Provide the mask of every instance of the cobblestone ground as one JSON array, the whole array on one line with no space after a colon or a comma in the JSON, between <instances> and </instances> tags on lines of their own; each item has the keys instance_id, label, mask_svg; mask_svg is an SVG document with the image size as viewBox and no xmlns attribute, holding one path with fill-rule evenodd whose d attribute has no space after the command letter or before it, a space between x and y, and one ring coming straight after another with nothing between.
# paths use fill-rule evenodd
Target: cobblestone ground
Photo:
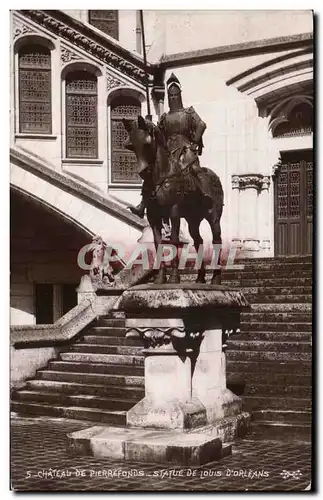
<instances>
[{"instance_id":1,"label":"cobblestone ground","mask_svg":"<svg viewBox=\"0 0 323 500\"><path fill-rule=\"evenodd\" d=\"M196 468L164 467L160 465L134 463L88 457L69 457L66 450L66 433L89 427L92 423L42 418L32 419L14 417L12 421L11 432L11 486L13 490L22 492L33 491L148 491L261 491L304 491L311 481L311 447L309 443L286 441L261 441L250 438L237 441L233 446L232 455L206 466Z\"/></svg>"}]
</instances>

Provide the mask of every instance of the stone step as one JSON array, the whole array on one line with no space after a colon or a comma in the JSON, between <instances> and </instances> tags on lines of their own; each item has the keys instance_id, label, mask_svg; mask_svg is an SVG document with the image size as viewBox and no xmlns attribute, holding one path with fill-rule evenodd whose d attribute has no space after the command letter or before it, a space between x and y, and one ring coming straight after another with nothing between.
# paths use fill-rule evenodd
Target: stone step
<instances>
[{"instance_id":1,"label":"stone step","mask_svg":"<svg viewBox=\"0 0 323 500\"><path fill-rule=\"evenodd\" d=\"M125 324L125 319L123 318L115 318L100 316L100 317L97 321L97 326L100 327L119 327L124 328Z\"/></svg>"},{"instance_id":2,"label":"stone step","mask_svg":"<svg viewBox=\"0 0 323 500\"><path fill-rule=\"evenodd\" d=\"M243 261L236 262L236 264L241 266L243 265L245 266L244 270L252 271L267 270L292 270L290 271L297 270L312 270L312 261L297 262L293 261L256 261L252 260L241 262ZM223 273L230 273L234 274L235 269L225 269L224 267Z\"/></svg>"},{"instance_id":3,"label":"stone step","mask_svg":"<svg viewBox=\"0 0 323 500\"><path fill-rule=\"evenodd\" d=\"M249 412L253 412L257 410L276 410L274 409L284 410L287 408L290 410L311 410L312 402L312 398L304 398L282 397L255 396L249 396L251 395L243 397L243 410Z\"/></svg>"},{"instance_id":4,"label":"stone step","mask_svg":"<svg viewBox=\"0 0 323 500\"><path fill-rule=\"evenodd\" d=\"M278 340L272 342L256 340L243 340L233 339L231 340L227 340L227 351L226 349L227 354L233 350L254 351L260 351L264 352L273 351L279 352L298 353L308 353L312 352L312 348L311 343L307 342L297 341L282 341Z\"/></svg>"},{"instance_id":5,"label":"stone step","mask_svg":"<svg viewBox=\"0 0 323 500\"><path fill-rule=\"evenodd\" d=\"M274 331L270 332L255 331L246 332L236 333L231 334L227 342L232 341L278 341L276 342L292 341L290 342L299 341L307 342L311 343L312 339L312 332L286 331Z\"/></svg>"},{"instance_id":6,"label":"stone step","mask_svg":"<svg viewBox=\"0 0 323 500\"><path fill-rule=\"evenodd\" d=\"M242 360L232 360L229 358L226 362L227 373L233 373L237 372L242 373L257 373L265 375L279 374L292 375L299 375L300 373L305 376L311 376L312 372L312 366L310 361L283 361L277 362L276 360L272 361Z\"/></svg>"},{"instance_id":7,"label":"stone step","mask_svg":"<svg viewBox=\"0 0 323 500\"><path fill-rule=\"evenodd\" d=\"M251 384L255 385L257 384L261 385L265 384L278 385L286 385L307 386L311 386L312 382L312 378L311 375L298 374L294 373L279 373L271 372L273 373L251 372L241 372L236 369L236 371L229 371L227 368L227 383L231 385L240 385ZM229 368L233 370L236 368L235 367Z\"/></svg>"},{"instance_id":8,"label":"stone step","mask_svg":"<svg viewBox=\"0 0 323 500\"><path fill-rule=\"evenodd\" d=\"M292 278L296 279L303 278L308 278L312 279L312 269L303 269L302 267L298 269L293 266L288 269L283 268L278 270L274 267L270 269L266 270L256 267L252 269L249 266L242 270L232 271L230 275L223 271L223 279L226 280L230 279L243 281L253 279L260 279L285 278Z\"/></svg>"},{"instance_id":9,"label":"stone step","mask_svg":"<svg viewBox=\"0 0 323 500\"><path fill-rule=\"evenodd\" d=\"M256 396L283 397L290 398L288 397L299 398L312 398L312 386L283 385L258 384L259 383L251 384L249 383L244 386L243 391L243 398L250 396Z\"/></svg>"},{"instance_id":10,"label":"stone step","mask_svg":"<svg viewBox=\"0 0 323 500\"><path fill-rule=\"evenodd\" d=\"M47 367L51 370L66 371L71 372L86 373L90 373L115 374L127 376L127 375L140 376L144 376L144 367L140 366L120 364L113 364L89 362L90 363L84 362L60 361L50 361Z\"/></svg>"},{"instance_id":11,"label":"stone step","mask_svg":"<svg viewBox=\"0 0 323 500\"><path fill-rule=\"evenodd\" d=\"M270 440L289 441L294 440L306 442L312 442L312 434L311 425L303 422L299 423L294 422L290 423L282 422L263 421L261 422L252 422L247 437L248 439L261 440Z\"/></svg>"},{"instance_id":12,"label":"stone step","mask_svg":"<svg viewBox=\"0 0 323 500\"><path fill-rule=\"evenodd\" d=\"M292 422L299 424L302 422L309 424L311 424L312 420L312 412L309 410L260 410L252 412L252 422L258 421L294 423Z\"/></svg>"},{"instance_id":13,"label":"stone step","mask_svg":"<svg viewBox=\"0 0 323 500\"><path fill-rule=\"evenodd\" d=\"M83 373L52 370L41 370L37 371L37 378L44 380L67 382L82 382L82 384L116 385L117 386L137 386L144 387L144 376L128 376L112 374Z\"/></svg>"},{"instance_id":14,"label":"stone step","mask_svg":"<svg viewBox=\"0 0 323 500\"><path fill-rule=\"evenodd\" d=\"M46 404L50 404L56 406L79 406L83 408L95 408L100 410L121 411L127 411L137 403L131 400L127 400L112 398L106 398L98 396L79 394L70 394L49 392L41 391L21 390L13 397L16 401Z\"/></svg>"},{"instance_id":15,"label":"stone step","mask_svg":"<svg viewBox=\"0 0 323 500\"><path fill-rule=\"evenodd\" d=\"M134 338L127 338L120 336L114 336L92 335L85 335L80 341L80 343L91 344L101 344L115 346L126 346L124 347L134 346L141 347L143 350L143 345L140 339Z\"/></svg>"},{"instance_id":16,"label":"stone step","mask_svg":"<svg viewBox=\"0 0 323 500\"><path fill-rule=\"evenodd\" d=\"M291 255L285 256L263 257L258 257L250 259L251 258L244 258L237 260L238 264L240 262L247 264L254 263L289 263L287 262L295 263L312 262L312 258L313 259L311 254L306 254L308 255Z\"/></svg>"},{"instance_id":17,"label":"stone step","mask_svg":"<svg viewBox=\"0 0 323 500\"><path fill-rule=\"evenodd\" d=\"M271 278L257 277L246 278L242 281L238 278L228 280L224 279L222 281L222 285L242 288L251 287L258 287L256 286L267 287L297 287L312 286L313 281L311 277L292 277L286 278L279 276L275 278L272 273Z\"/></svg>"},{"instance_id":18,"label":"stone step","mask_svg":"<svg viewBox=\"0 0 323 500\"><path fill-rule=\"evenodd\" d=\"M269 312L265 311L259 312L241 312L241 321L246 322L251 322L260 323L267 322L265 323L278 322L307 323L312 324L312 314L305 312L275 312L271 311Z\"/></svg>"},{"instance_id":19,"label":"stone step","mask_svg":"<svg viewBox=\"0 0 323 500\"><path fill-rule=\"evenodd\" d=\"M304 286L298 287L300 286L290 287L289 286L283 287L275 287L256 286L252 287L243 287L242 290L244 294L255 298L255 296L263 297L272 296L273 298L277 295L283 297L288 296L292 297L296 295L302 296L308 296L308 295L312 296L312 286Z\"/></svg>"},{"instance_id":20,"label":"stone step","mask_svg":"<svg viewBox=\"0 0 323 500\"><path fill-rule=\"evenodd\" d=\"M60 353L60 359L64 361L90 362L98 363L117 364L123 364L127 365L136 366L144 365L144 356L131 356L127 355L107 354L86 353L70 352Z\"/></svg>"},{"instance_id":21,"label":"stone step","mask_svg":"<svg viewBox=\"0 0 323 500\"><path fill-rule=\"evenodd\" d=\"M289 304L302 304L307 303L312 304L312 294L304 295L282 295L276 294L278 295L270 294L266 295L246 293L242 290L247 300L252 304L272 304L272 306L280 304L284 307Z\"/></svg>"},{"instance_id":22,"label":"stone step","mask_svg":"<svg viewBox=\"0 0 323 500\"><path fill-rule=\"evenodd\" d=\"M58 417L79 420L85 420L121 426L126 425L126 411L114 411L100 410L96 408L86 408L71 406L67 407L59 405L57 406L42 404L36 404L20 401L11 401L11 410L20 414L26 415L41 416Z\"/></svg>"},{"instance_id":23,"label":"stone step","mask_svg":"<svg viewBox=\"0 0 323 500\"><path fill-rule=\"evenodd\" d=\"M306 361L310 362L312 358L311 353L305 352L293 352L261 351L232 350L227 350L226 355L228 360L254 361L258 361L262 360L267 361Z\"/></svg>"},{"instance_id":24,"label":"stone step","mask_svg":"<svg viewBox=\"0 0 323 500\"><path fill-rule=\"evenodd\" d=\"M107 397L110 398L115 397L123 399L123 398L137 402L144 397L144 387L132 386L131 387L114 385L88 384L63 381L39 380L29 380L24 387L29 390L33 390L45 392L55 392L61 394L76 394Z\"/></svg>"},{"instance_id":25,"label":"stone step","mask_svg":"<svg viewBox=\"0 0 323 500\"><path fill-rule=\"evenodd\" d=\"M138 356L142 355L142 352L144 348L143 346L114 346L102 344L91 344L77 343L71 346L70 346L67 352L95 353L102 354L112 354L123 355Z\"/></svg>"},{"instance_id":26,"label":"stone step","mask_svg":"<svg viewBox=\"0 0 323 500\"><path fill-rule=\"evenodd\" d=\"M241 332L262 331L275 331L280 332L283 328L285 332L312 332L312 322L296 321L291 321L282 323L281 321L277 322L278 321L249 321L241 320L240 326Z\"/></svg>"},{"instance_id":27,"label":"stone step","mask_svg":"<svg viewBox=\"0 0 323 500\"><path fill-rule=\"evenodd\" d=\"M119 336L125 338L126 333L126 329L124 326L122 327L98 326L96 325L97 326L92 326L86 333L86 335L93 335L98 336L96 335L109 336Z\"/></svg>"},{"instance_id":28,"label":"stone step","mask_svg":"<svg viewBox=\"0 0 323 500\"><path fill-rule=\"evenodd\" d=\"M251 306L251 311L256 313L265 312L275 313L279 312L288 313L296 312L299 313L303 312L308 314L312 312L312 303L286 303L280 304L272 303L268 304L264 303L253 303Z\"/></svg>"}]
</instances>

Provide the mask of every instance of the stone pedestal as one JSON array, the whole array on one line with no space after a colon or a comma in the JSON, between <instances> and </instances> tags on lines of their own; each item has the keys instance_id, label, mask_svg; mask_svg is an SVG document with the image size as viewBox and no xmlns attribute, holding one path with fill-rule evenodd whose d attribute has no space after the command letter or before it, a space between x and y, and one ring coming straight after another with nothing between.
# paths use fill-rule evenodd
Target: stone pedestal
<instances>
[{"instance_id":1,"label":"stone pedestal","mask_svg":"<svg viewBox=\"0 0 323 500\"><path fill-rule=\"evenodd\" d=\"M139 285L124 291L118 302L118 307L126 316L127 338L140 337L144 345L145 363L145 397L127 412L127 426L123 432L112 428L95 427L69 435L69 447L75 453L82 453L86 450L95 456L106 456L131 460L190 465L201 465L219 459L230 452L230 446L225 445L247 432L250 419L249 414L241 412L241 399L226 388L225 354L222 350L222 336L224 330L237 328L239 321L239 312L249 305L242 293L225 287L190 283L177 285Z\"/></svg>"},{"instance_id":2,"label":"stone pedestal","mask_svg":"<svg viewBox=\"0 0 323 500\"><path fill-rule=\"evenodd\" d=\"M189 429L206 424L206 412L204 407L197 398L192 397L192 358L195 354L191 342L187 341L184 322L182 318L165 318L157 317L153 318L126 318L127 337L141 337L146 347L144 351L145 357L145 398L127 412L127 425L139 427L148 427L172 429Z\"/></svg>"}]
</instances>

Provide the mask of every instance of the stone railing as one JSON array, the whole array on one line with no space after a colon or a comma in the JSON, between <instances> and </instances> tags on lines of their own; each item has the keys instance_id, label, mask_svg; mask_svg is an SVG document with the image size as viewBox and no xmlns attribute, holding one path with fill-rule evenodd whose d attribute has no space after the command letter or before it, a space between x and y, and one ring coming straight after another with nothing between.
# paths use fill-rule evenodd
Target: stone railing
<instances>
[{"instance_id":1,"label":"stone railing","mask_svg":"<svg viewBox=\"0 0 323 500\"><path fill-rule=\"evenodd\" d=\"M10 337L11 345L17 349L22 348L32 347L53 346L61 344L69 341L86 326L94 320L96 316L95 302L87 299L75 307L53 324L35 325L20 325L12 326L10 330Z\"/></svg>"}]
</instances>

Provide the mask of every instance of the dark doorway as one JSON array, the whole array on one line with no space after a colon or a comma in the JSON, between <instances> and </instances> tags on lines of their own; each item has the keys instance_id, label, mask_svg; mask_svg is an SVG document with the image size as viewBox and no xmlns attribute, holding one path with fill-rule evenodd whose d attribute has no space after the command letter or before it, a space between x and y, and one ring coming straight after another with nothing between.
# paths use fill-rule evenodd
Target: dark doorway
<instances>
[{"instance_id":1,"label":"dark doorway","mask_svg":"<svg viewBox=\"0 0 323 500\"><path fill-rule=\"evenodd\" d=\"M313 154L312 150L301 150L299 151L282 153L282 164L277 173L274 180L275 222L275 255L281 256L286 255L303 255L312 254L313 226L312 222L313 202Z\"/></svg>"}]
</instances>

